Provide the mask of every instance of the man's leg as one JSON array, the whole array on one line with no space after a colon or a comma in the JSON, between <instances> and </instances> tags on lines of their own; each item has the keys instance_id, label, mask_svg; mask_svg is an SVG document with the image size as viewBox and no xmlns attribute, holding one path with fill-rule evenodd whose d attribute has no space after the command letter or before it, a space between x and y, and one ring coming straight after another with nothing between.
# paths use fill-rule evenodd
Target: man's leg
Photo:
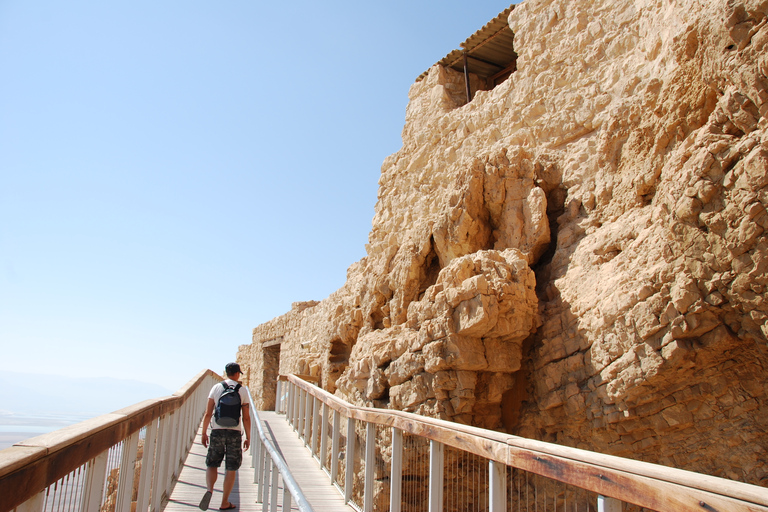
<instances>
[{"instance_id":1,"label":"man's leg","mask_svg":"<svg viewBox=\"0 0 768 512\"><path fill-rule=\"evenodd\" d=\"M207 456L206 457L206 485L207 489L200 502L199 507L203 511L207 510L211 499L214 487L218 474L218 469L224 457L225 443L224 439L215 430L211 433Z\"/></svg>"},{"instance_id":2,"label":"man's leg","mask_svg":"<svg viewBox=\"0 0 768 512\"><path fill-rule=\"evenodd\" d=\"M218 473L218 467L207 467L206 472L206 479L207 489L202 498L198 507L205 512L208 508L212 495L215 483L217 479Z\"/></svg>"},{"instance_id":3,"label":"man's leg","mask_svg":"<svg viewBox=\"0 0 768 512\"><path fill-rule=\"evenodd\" d=\"M218 467L208 467L206 471L206 476L207 490L212 492L214 490L214 486L218 476ZM226 479L225 484L226 486Z\"/></svg>"},{"instance_id":4,"label":"man's leg","mask_svg":"<svg viewBox=\"0 0 768 512\"><path fill-rule=\"evenodd\" d=\"M221 505L222 509L230 507L232 505L229 501L229 497L232 490L234 486L237 474L237 470L227 470L225 474L223 486L223 495Z\"/></svg>"},{"instance_id":5,"label":"man's leg","mask_svg":"<svg viewBox=\"0 0 768 512\"><path fill-rule=\"evenodd\" d=\"M223 489L223 495L220 509L233 509L236 507L229 500L230 493L233 490L237 475L237 471L240 467L242 462L242 437L240 431L231 431L227 432L226 460L225 467L226 468Z\"/></svg>"}]
</instances>

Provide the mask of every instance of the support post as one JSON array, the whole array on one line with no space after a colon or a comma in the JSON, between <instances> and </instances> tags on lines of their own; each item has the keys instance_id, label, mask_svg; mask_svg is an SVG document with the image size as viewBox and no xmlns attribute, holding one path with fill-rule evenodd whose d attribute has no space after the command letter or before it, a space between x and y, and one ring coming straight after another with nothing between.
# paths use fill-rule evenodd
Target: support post
<instances>
[{"instance_id":1,"label":"support post","mask_svg":"<svg viewBox=\"0 0 768 512\"><path fill-rule=\"evenodd\" d=\"M332 448L331 446L331 462L330 475L331 483L335 484L337 480L338 472L340 446L340 413L334 410L333 417Z\"/></svg>"},{"instance_id":2,"label":"support post","mask_svg":"<svg viewBox=\"0 0 768 512\"><path fill-rule=\"evenodd\" d=\"M106 473L108 458L108 450L106 450L88 462L82 501L81 502L80 512L88 512L100 509L106 478Z\"/></svg>"},{"instance_id":3,"label":"support post","mask_svg":"<svg viewBox=\"0 0 768 512\"><path fill-rule=\"evenodd\" d=\"M272 468L271 494L270 501L270 512L277 512L278 490L279 476L279 472L276 464L274 464Z\"/></svg>"},{"instance_id":4,"label":"support post","mask_svg":"<svg viewBox=\"0 0 768 512\"><path fill-rule=\"evenodd\" d=\"M468 66L468 58L466 50L463 53L463 62L465 83L467 103L470 103L472 99L471 93L470 80Z\"/></svg>"},{"instance_id":5,"label":"support post","mask_svg":"<svg viewBox=\"0 0 768 512\"><path fill-rule=\"evenodd\" d=\"M307 391L306 395L304 417L304 431L303 435L305 447L311 444L311 426L312 420L311 416L312 412L312 402L314 402L314 397Z\"/></svg>"},{"instance_id":6,"label":"support post","mask_svg":"<svg viewBox=\"0 0 768 512\"><path fill-rule=\"evenodd\" d=\"M355 448L355 437L356 439L354 419L350 418L347 418L347 441L345 458L346 462L344 498L346 504L351 500L353 489L354 470Z\"/></svg>"},{"instance_id":7,"label":"support post","mask_svg":"<svg viewBox=\"0 0 768 512\"><path fill-rule=\"evenodd\" d=\"M597 506L598 512L622 512L622 502L617 499L598 495Z\"/></svg>"},{"instance_id":8,"label":"support post","mask_svg":"<svg viewBox=\"0 0 768 512\"><path fill-rule=\"evenodd\" d=\"M258 484L259 462L261 454L264 449L261 439L257 433L253 434L252 432L251 437L252 442L251 444L254 449L252 454L251 463L251 467L254 468L253 483Z\"/></svg>"},{"instance_id":9,"label":"support post","mask_svg":"<svg viewBox=\"0 0 768 512\"><path fill-rule=\"evenodd\" d=\"M300 396L298 411L297 432L300 439L302 439L304 430L304 424L306 420L305 415L305 403L307 399L307 394L305 390L301 389L299 390Z\"/></svg>"},{"instance_id":10,"label":"support post","mask_svg":"<svg viewBox=\"0 0 768 512\"><path fill-rule=\"evenodd\" d=\"M402 475L402 465L403 431L395 427L392 427L392 448L391 465L390 488L390 512L401 512Z\"/></svg>"},{"instance_id":11,"label":"support post","mask_svg":"<svg viewBox=\"0 0 768 512\"><path fill-rule=\"evenodd\" d=\"M318 432L318 424L319 410L320 400L313 397L312 418L311 434L310 443L310 453L314 455L318 446L317 438Z\"/></svg>"},{"instance_id":12,"label":"support post","mask_svg":"<svg viewBox=\"0 0 768 512\"><path fill-rule=\"evenodd\" d=\"M285 415L286 413L286 419L290 425L293 419L292 417L294 394L294 387L289 381L285 381L288 390L288 394Z\"/></svg>"},{"instance_id":13,"label":"support post","mask_svg":"<svg viewBox=\"0 0 768 512\"><path fill-rule=\"evenodd\" d=\"M266 457L266 462L265 473L263 483L265 488L261 494L263 499L262 500L262 512L266 512L268 511L270 491L270 471L276 470L272 466L272 461L270 457Z\"/></svg>"},{"instance_id":14,"label":"support post","mask_svg":"<svg viewBox=\"0 0 768 512\"><path fill-rule=\"evenodd\" d=\"M284 512L290 512L292 507L292 497L290 491L288 487L284 485L283 493L283 497L281 510Z\"/></svg>"},{"instance_id":15,"label":"support post","mask_svg":"<svg viewBox=\"0 0 768 512\"><path fill-rule=\"evenodd\" d=\"M169 464L170 450L169 442L172 429L172 424L171 413L167 413L160 418L158 437L158 442L155 455L156 461L155 465L157 469L153 475L151 507L151 512L156 512L160 510L162 499L167 492L168 488L165 484L166 480L165 476L168 471Z\"/></svg>"},{"instance_id":16,"label":"support post","mask_svg":"<svg viewBox=\"0 0 768 512\"><path fill-rule=\"evenodd\" d=\"M429 512L442 512L443 508L444 466L444 444L430 439L429 492L429 503L428 508Z\"/></svg>"},{"instance_id":17,"label":"support post","mask_svg":"<svg viewBox=\"0 0 768 512\"><path fill-rule=\"evenodd\" d=\"M506 465L489 459L489 496L489 512L506 512L507 494L507 476Z\"/></svg>"},{"instance_id":18,"label":"support post","mask_svg":"<svg viewBox=\"0 0 768 512\"><path fill-rule=\"evenodd\" d=\"M134 472L138 450L139 432L137 431L124 440L123 444L120 464L120 468L118 474L118 482L116 504L115 508L116 512L130 512L131 500L133 489Z\"/></svg>"},{"instance_id":19,"label":"support post","mask_svg":"<svg viewBox=\"0 0 768 512\"><path fill-rule=\"evenodd\" d=\"M45 491L43 490L14 509L14 512L42 512L45 504Z\"/></svg>"},{"instance_id":20,"label":"support post","mask_svg":"<svg viewBox=\"0 0 768 512\"><path fill-rule=\"evenodd\" d=\"M294 385L296 389L293 394L294 394L293 405L293 428L297 433L299 430L299 418L301 407L301 397L302 395L301 390L298 386Z\"/></svg>"},{"instance_id":21,"label":"support post","mask_svg":"<svg viewBox=\"0 0 768 512\"><path fill-rule=\"evenodd\" d=\"M257 492L257 503L263 502L264 494L263 496L266 469L265 467L267 458L267 451L265 446L263 446L261 438L260 437L256 439L260 446L257 464L257 473L256 477L258 485Z\"/></svg>"},{"instance_id":22,"label":"support post","mask_svg":"<svg viewBox=\"0 0 768 512\"><path fill-rule=\"evenodd\" d=\"M374 478L375 456L375 424L367 421L366 426L366 440L365 459L364 482L364 497L363 512L372 512L373 508L373 490Z\"/></svg>"},{"instance_id":23,"label":"support post","mask_svg":"<svg viewBox=\"0 0 768 512\"><path fill-rule=\"evenodd\" d=\"M164 483L164 488L169 495L172 488L172 483L177 474L179 467L179 459L178 455L179 451L180 436L178 435L183 406L171 413L170 424L171 436L169 440L169 452L167 470Z\"/></svg>"},{"instance_id":24,"label":"support post","mask_svg":"<svg viewBox=\"0 0 768 512\"><path fill-rule=\"evenodd\" d=\"M325 458L327 451L328 425L328 414L329 408L327 404L323 403L322 407L321 416L321 434L319 460L320 458L320 467L323 469L327 469L325 465Z\"/></svg>"},{"instance_id":25,"label":"support post","mask_svg":"<svg viewBox=\"0 0 768 512\"><path fill-rule=\"evenodd\" d=\"M278 379L276 383L276 393L275 412L279 414L280 413L282 408L281 399L281 392L282 382Z\"/></svg>"}]
</instances>

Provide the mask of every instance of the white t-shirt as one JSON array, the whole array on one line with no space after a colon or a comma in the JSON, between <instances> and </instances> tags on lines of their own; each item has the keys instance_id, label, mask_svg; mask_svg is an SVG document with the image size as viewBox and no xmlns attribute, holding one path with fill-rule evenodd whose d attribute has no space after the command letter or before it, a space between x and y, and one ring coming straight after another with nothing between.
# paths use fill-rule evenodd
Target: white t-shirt
<instances>
[{"instance_id":1,"label":"white t-shirt","mask_svg":"<svg viewBox=\"0 0 768 512\"><path fill-rule=\"evenodd\" d=\"M220 382L212 387L208 398L214 400L214 409L225 390ZM212 416L211 425L211 429L224 429L241 430L242 420L242 414L241 416L241 420L237 426L229 427L219 426L216 421L214 412ZM247 388L241 385L239 392L241 401L241 405L245 405L249 404ZM233 387L239 384L235 381L227 378L223 381L229 386Z\"/></svg>"}]
</instances>

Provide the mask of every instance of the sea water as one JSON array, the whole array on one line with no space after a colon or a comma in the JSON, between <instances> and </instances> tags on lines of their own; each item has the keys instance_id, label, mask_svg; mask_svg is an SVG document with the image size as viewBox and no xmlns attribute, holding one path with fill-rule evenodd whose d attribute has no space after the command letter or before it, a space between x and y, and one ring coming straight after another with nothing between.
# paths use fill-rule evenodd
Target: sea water
<instances>
[{"instance_id":1,"label":"sea water","mask_svg":"<svg viewBox=\"0 0 768 512\"><path fill-rule=\"evenodd\" d=\"M0 450L7 448L20 441L43 434L48 433L93 417L92 415L82 414L47 414L35 415L15 413L6 411L0 411Z\"/></svg>"}]
</instances>

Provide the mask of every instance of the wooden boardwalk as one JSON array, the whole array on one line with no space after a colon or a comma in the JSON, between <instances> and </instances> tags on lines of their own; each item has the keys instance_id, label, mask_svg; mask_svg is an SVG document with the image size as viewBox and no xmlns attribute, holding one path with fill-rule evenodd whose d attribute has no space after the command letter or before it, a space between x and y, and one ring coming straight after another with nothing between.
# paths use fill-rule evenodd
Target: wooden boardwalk
<instances>
[{"instance_id":1,"label":"wooden boardwalk","mask_svg":"<svg viewBox=\"0 0 768 512\"><path fill-rule=\"evenodd\" d=\"M338 490L332 486L328 477L321 469L286 421L284 415L279 415L272 411L259 411L259 416L267 434L272 436L274 444L281 453L289 466L295 479L316 512L354 512L353 508L345 504ZM192 448L186 460L178 481L174 487L169 501L163 510L167 512L188 512L199 510L198 505L206 489L205 478L205 460L206 450L200 442L201 430L199 430ZM238 506L235 512L262 512L262 504L257 502L257 485L253 483L254 475L250 450L243 454L243 461L233 490L230 496L230 501ZM218 510L222 497L221 489L223 484L224 472L222 463L209 510ZM282 481L280 481L279 502L282 503ZM294 502L291 510L298 510Z\"/></svg>"}]
</instances>

